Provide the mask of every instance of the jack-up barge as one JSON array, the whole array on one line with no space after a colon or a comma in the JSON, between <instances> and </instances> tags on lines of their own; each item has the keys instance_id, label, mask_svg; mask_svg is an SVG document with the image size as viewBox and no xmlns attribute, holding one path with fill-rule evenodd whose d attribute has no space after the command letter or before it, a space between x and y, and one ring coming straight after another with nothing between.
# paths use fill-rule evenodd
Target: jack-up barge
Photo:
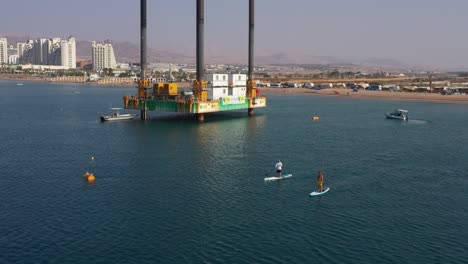
<instances>
[{"instance_id":1,"label":"jack-up barge","mask_svg":"<svg viewBox=\"0 0 468 264\"><path fill-rule=\"evenodd\" d=\"M155 83L152 85L146 75L146 0L141 0L141 78L138 83L138 95L124 96L124 109L141 110L140 116L142 120L147 120L147 111L170 112L177 113L194 114L199 122L205 120L205 114L215 112L247 109L248 116L252 116L255 108L259 108L266 107L267 100L266 96L260 95L259 90L255 88L256 83L253 79L253 65L254 53L253 49L254 41L254 0L249 0L249 39L248 72L247 76L243 74L205 74L204 67L204 0L197 0L196 55L196 79L193 83L191 91L178 91L177 83Z\"/></svg>"}]
</instances>

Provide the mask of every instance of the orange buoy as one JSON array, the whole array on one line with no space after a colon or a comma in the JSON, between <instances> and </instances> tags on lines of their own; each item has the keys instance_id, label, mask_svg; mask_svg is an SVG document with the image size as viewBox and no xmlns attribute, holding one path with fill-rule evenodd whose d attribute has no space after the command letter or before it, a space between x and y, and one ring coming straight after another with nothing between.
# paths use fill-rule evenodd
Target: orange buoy
<instances>
[{"instance_id":1,"label":"orange buoy","mask_svg":"<svg viewBox=\"0 0 468 264\"><path fill-rule=\"evenodd\" d=\"M95 176L92 174L90 174L87 179L88 182L94 182L95 180Z\"/></svg>"},{"instance_id":2,"label":"orange buoy","mask_svg":"<svg viewBox=\"0 0 468 264\"><path fill-rule=\"evenodd\" d=\"M314 121L318 121L320 118L318 116L314 116L313 119Z\"/></svg>"}]
</instances>

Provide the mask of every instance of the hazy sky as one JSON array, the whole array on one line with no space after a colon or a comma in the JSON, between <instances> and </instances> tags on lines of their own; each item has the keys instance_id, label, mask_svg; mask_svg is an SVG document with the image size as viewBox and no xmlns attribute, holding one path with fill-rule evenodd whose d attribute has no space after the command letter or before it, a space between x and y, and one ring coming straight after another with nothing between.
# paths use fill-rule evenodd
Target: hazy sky
<instances>
[{"instance_id":1,"label":"hazy sky","mask_svg":"<svg viewBox=\"0 0 468 264\"><path fill-rule=\"evenodd\" d=\"M468 0L274 0L256 0L255 51L281 52L298 56L305 55L362 58L389 58L413 65L422 65L432 67L468 68ZM72 35L81 40L97 40L130 41L139 44L139 0L17 0L15 1L2 1L0 20L0 35L30 35L36 37L62 37ZM148 44L152 47L192 50L195 48L195 34L196 0L147 0L148 10ZM205 44L207 49L222 50L245 56L247 52L248 26L248 0L205 0Z\"/></svg>"}]
</instances>

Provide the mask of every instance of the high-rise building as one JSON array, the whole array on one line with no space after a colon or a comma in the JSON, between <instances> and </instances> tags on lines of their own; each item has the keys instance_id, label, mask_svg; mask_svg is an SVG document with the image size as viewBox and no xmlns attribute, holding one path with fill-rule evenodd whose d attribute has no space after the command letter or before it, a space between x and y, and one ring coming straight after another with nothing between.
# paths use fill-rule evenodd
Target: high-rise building
<instances>
[{"instance_id":1,"label":"high-rise building","mask_svg":"<svg viewBox=\"0 0 468 264\"><path fill-rule=\"evenodd\" d=\"M44 38L41 38L34 41L33 52L34 56L33 57L33 64L42 65L48 65L49 45L49 40Z\"/></svg>"},{"instance_id":2,"label":"high-rise building","mask_svg":"<svg viewBox=\"0 0 468 264\"><path fill-rule=\"evenodd\" d=\"M8 64L12 65L17 64L18 64L18 58L17 53L18 53L16 48L12 45L10 45L8 49Z\"/></svg>"},{"instance_id":3,"label":"high-rise building","mask_svg":"<svg viewBox=\"0 0 468 264\"><path fill-rule=\"evenodd\" d=\"M0 38L0 65L3 64L7 64L8 62L8 50L7 39L5 38Z\"/></svg>"},{"instance_id":4,"label":"high-rise building","mask_svg":"<svg viewBox=\"0 0 468 264\"><path fill-rule=\"evenodd\" d=\"M34 41L32 40L30 40L26 43L17 43L18 61L19 64L22 64L33 63L34 52L33 51Z\"/></svg>"},{"instance_id":5,"label":"high-rise building","mask_svg":"<svg viewBox=\"0 0 468 264\"><path fill-rule=\"evenodd\" d=\"M17 51L18 63L23 64L28 64L28 63L40 65L60 65L69 68L76 68L76 42L75 38L71 37L66 40L62 40L58 38L47 39L43 38L35 40L30 40L26 43L17 43Z\"/></svg>"},{"instance_id":6,"label":"high-rise building","mask_svg":"<svg viewBox=\"0 0 468 264\"><path fill-rule=\"evenodd\" d=\"M116 65L116 61L113 49L112 44L107 42L103 43L96 43L96 41L92 41L92 57L93 69L97 71L99 71L105 68L109 68L113 69Z\"/></svg>"},{"instance_id":7,"label":"high-rise building","mask_svg":"<svg viewBox=\"0 0 468 264\"><path fill-rule=\"evenodd\" d=\"M67 40L62 40L61 43L60 47L61 57L61 65L70 68L76 68L76 43L75 38L71 37Z\"/></svg>"},{"instance_id":8,"label":"high-rise building","mask_svg":"<svg viewBox=\"0 0 468 264\"><path fill-rule=\"evenodd\" d=\"M54 38L49 40L49 64L54 65L62 65L61 56L61 39L59 38Z\"/></svg>"},{"instance_id":9,"label":"high-rise building","mask_svg":"<svg viewBox=\"0 0 468 264\"><path fill-rule=\"evenodd\" d=\"M15 55L9 55L8 60L8 64L9 64L13 65L18 64L18 57L15 53Z\"/></svg>"},{"instance_id":10,"label":"high-rise building","mask_svg":"<svg viewBox=\"0 0 468 264\"><path fill-rule=\"evenodd\" d=\"M17 53L18 51L17 56L18 54L19 63L21 63L21 61L26 49L26 43L22 43L18 42L17 45Z\"/></svg>"}]
</instances>

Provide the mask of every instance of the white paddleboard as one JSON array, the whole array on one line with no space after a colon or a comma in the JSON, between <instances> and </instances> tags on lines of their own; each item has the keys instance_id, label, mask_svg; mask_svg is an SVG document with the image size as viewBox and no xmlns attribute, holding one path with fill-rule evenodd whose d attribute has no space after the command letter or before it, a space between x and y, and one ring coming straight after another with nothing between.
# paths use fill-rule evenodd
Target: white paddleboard
<instances>
[{"instance_id":1,"label":"white paddleboard","mask_svg":"<svg viewBox=\"0 0 468 264\"><path fill-rule=\"evenodd\" d=\"M322 195L328 192L330 189L328 186L326 189L325 187L325 190L321 192L315 191L310 193L310 196L317 196Z\"/></svg>"},{"instance_id":2,"label":"white paddleboard","mask_svg":"<svg viewBox=\"0 0 468 264\"><path fill-rule=\"evenodd\" d=\"M280 177L270 177L264 178L264 181L270 181L279 180L287 178L292 177L292 174L284 174Z\"/></svg>"}]
</instances>

